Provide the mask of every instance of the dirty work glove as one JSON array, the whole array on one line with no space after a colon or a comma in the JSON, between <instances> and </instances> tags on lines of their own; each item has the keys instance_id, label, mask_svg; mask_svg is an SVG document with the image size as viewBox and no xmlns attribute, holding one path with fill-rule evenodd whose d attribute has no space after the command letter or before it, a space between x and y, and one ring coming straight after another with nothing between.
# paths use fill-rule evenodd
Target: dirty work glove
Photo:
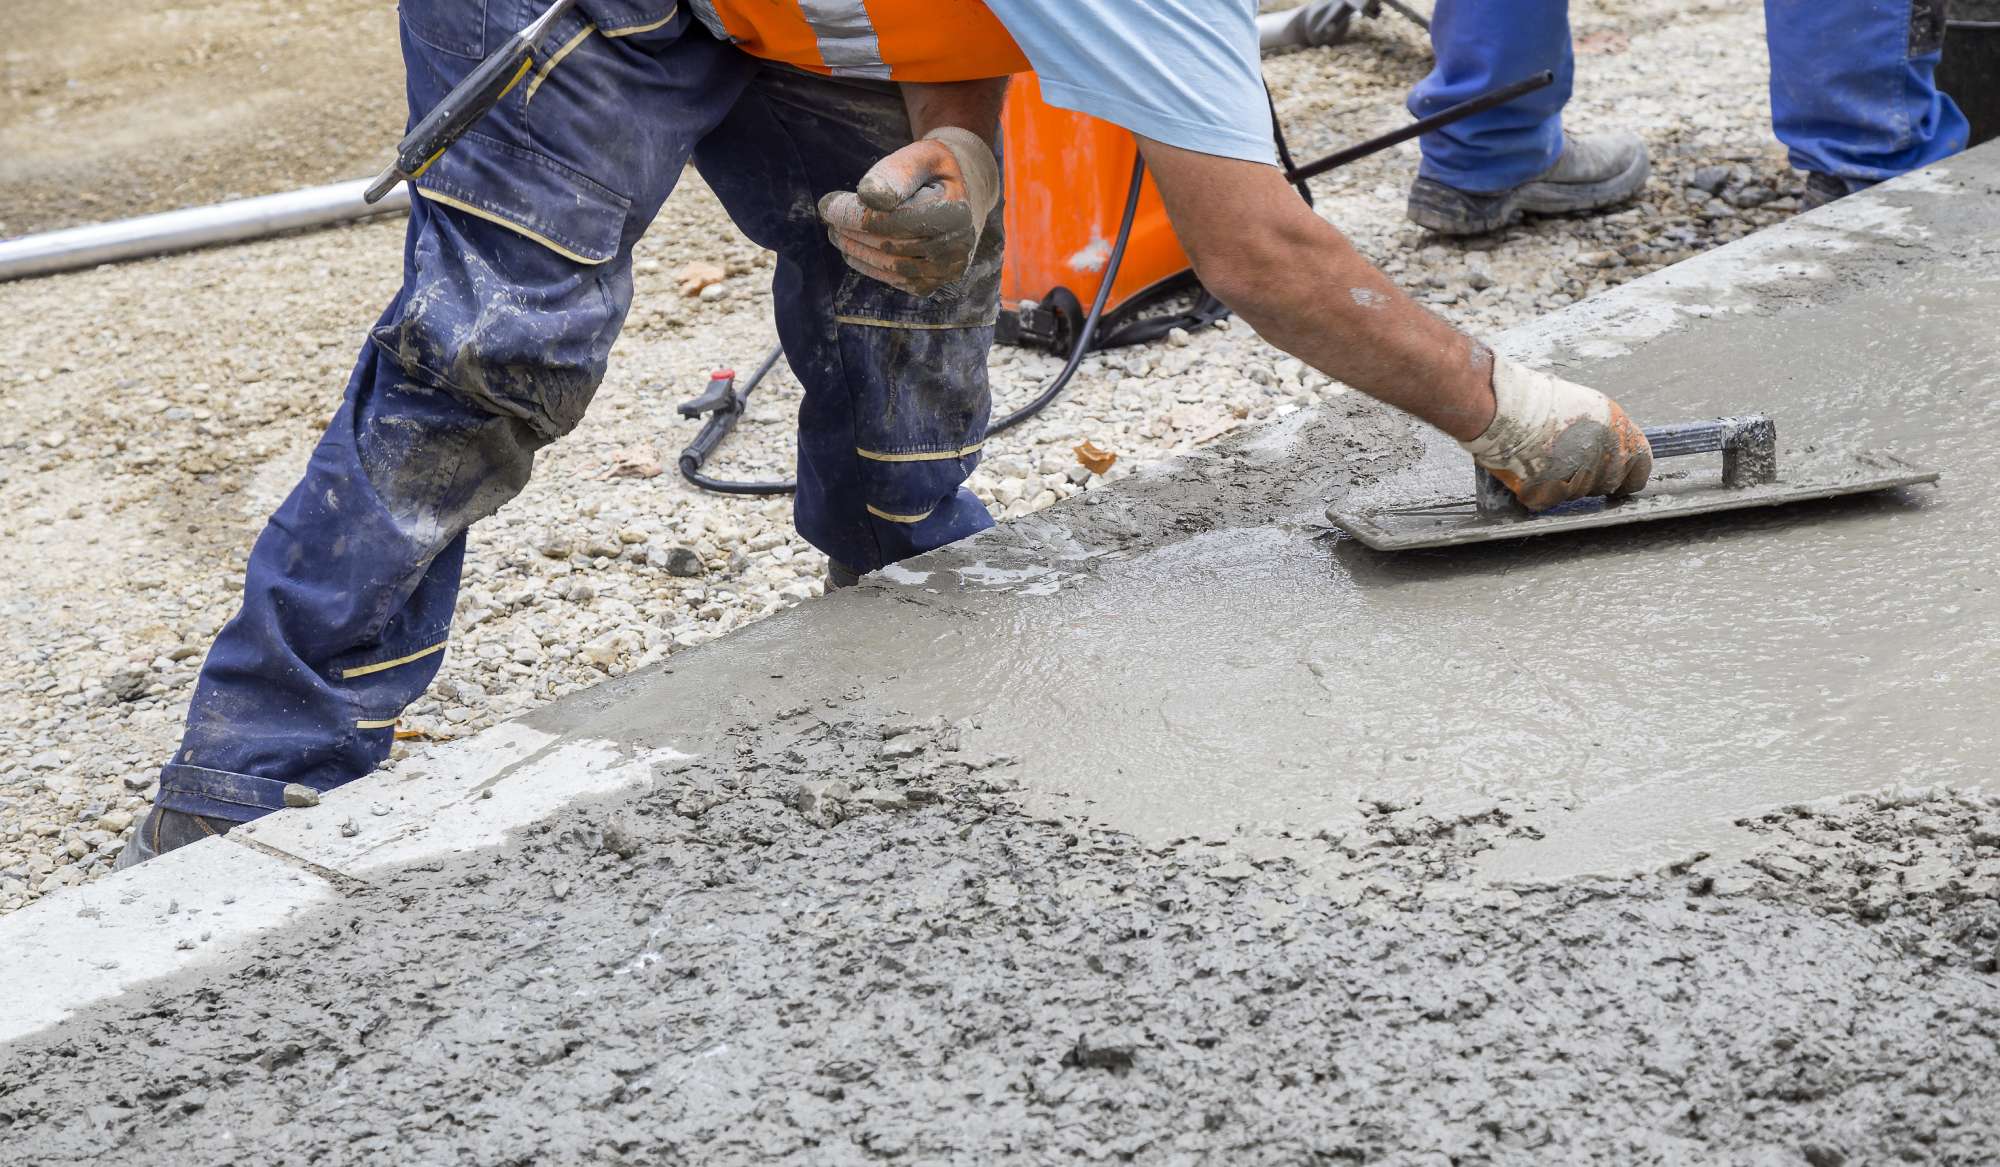
<instances>
[{"instance_id":1,"label":"dirty work glove","mask_svg":"<svg viewBox=\"0 0 2000 1167\"><path fill-rule=\"evenodd\" d=\"M1645 487L1652 469L1652 452L1642 432L1615 402L1597 391L1503 359L1495 359L1493 380L1496 402L1496 418L1480 437L1462 444L1480 466L1506 485L1527 508L1539 511L1579 498L1635 493Z\"/></svg>"},{"instance_id":2,"label":"dirty work glove","mask_svg":"<svg viewBox=\"0 0 2000 1167\"><path fill-rule=\"evenodd\" d=\"M958 127L945 127L881 160L864 176L855 192L835 192L820 200L819 213L829 229L829 238L854 270L910 294L926 298L962 279L971 265L984 226L999 198L1000 170L992 149L976 134Z\"/></svg>"}]
</instances>

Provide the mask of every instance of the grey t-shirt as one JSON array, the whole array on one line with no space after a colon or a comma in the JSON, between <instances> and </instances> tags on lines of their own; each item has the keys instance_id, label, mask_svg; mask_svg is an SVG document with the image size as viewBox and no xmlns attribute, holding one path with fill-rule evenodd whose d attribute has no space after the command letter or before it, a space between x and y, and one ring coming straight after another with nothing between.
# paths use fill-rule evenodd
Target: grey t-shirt
<instances>
[{"instance_id":1,"label":"grey t-shirt","mask_svg":"<svg viewBox=\"0 0 2000 1167\"><path fill-rule=\"evenodd\" d=\"M987 6L1006 27L1039 76L1043 97L1052 105L1093 115L1149 138L1195 152L1265 163L1276 163L1256 25L1258 0L986 0Z\"/></svg>"}]
</instances>

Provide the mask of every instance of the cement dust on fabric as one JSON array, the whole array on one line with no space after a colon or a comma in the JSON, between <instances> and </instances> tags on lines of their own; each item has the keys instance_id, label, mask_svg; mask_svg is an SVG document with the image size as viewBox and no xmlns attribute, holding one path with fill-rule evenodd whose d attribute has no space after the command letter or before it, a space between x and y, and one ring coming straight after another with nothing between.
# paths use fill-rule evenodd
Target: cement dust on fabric
<instances>
[{"instance_id":1,"label":"cement dust on fabric","mask_svg":"<svg viewBox=\"0 0 2000 1167\"><path fill-rule=\"evenodd\" d=\"M1303 890L1294 866L1194 844L1152 850L1117 832L1013 809L1007 760L967 755L951 725L858 718L832 698L728 733L740 748L722 763L683 763L647 794L577 806L500 847L392 871L226 963L195 971L10 1046L0 1064L0 1136L14 1161L66 1165L141 1153L148 1162L534 1163L1203 1162L1971 1164L1984 1161L2000 1129L2000 802L1929 789L1785 810L1746 823L1766 844L1748 864L1689 860L1644 877L1474 890L1458 878L1468 857L1527 826L1496 813L1443 821L1387 805L1336 846L1375 857L1382 877L1340 899Z\"/></svg>"}]
</instances>

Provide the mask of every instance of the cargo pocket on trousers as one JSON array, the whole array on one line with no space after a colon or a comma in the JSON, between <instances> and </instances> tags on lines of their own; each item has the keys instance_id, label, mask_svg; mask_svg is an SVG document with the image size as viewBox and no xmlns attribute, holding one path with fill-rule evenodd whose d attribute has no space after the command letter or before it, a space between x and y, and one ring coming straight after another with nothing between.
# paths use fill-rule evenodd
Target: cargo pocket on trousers
<instances>
[{"instance_id":1,"label":"cargo pocket on trousers","mask_svg":"<svg viewBox=\"0 0 2000 1167\"><path fill-rule=\"evenodd\" d=\"M850 271L845 275L835 308L844 371L854 408L855 455L862 462L868 508L876 517L895 522L919 522L970 473L979 460L991 407L987 365L998 303L985 292L922 300Z\"/></svg>"},{"instance_id":2,"label":"cargo pocket on trousers","mask_svg":"<svg viewBox=\"0 0 2000 1167\"><path fill-rule=\"evenodd\" d=\"M411 244L410 270L395 312L372 338L403 369L490 412L522 418L550 441L575 428L596 389L629 301L629 281L618 262L631 201L546 155L472 132L447 153L414 185L418 196L436 209Z\"/></svg>"}]
</instances>

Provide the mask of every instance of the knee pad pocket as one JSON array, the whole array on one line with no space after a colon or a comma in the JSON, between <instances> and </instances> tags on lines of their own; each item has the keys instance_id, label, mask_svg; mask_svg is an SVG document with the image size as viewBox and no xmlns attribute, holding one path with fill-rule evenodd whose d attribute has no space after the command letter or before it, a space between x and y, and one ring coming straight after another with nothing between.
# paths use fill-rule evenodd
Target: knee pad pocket
<instances>
[{"instance_id":1,"label":"knee pad pocket","mask_svg":"<svg viewBox=\"0 0 2000 1167\"><path fill-rule=\"evenodd\" d=\"M858 274L848 272L836 308L841 352L852 400L854 433L867 509L878 518L898 522L918 522L955 491L977 465L992 407L986 366L993 336L994 298L977 296L918 300Z\"/></svg>"},{"instance_id":2,"label":"knee pad pocket","mask_svg":"<svg viewBox=\"0 0 2000 1167\"><path fill-rule=\"evenodd\" d=\"M629 269L622 259L622 242L630 201L544 154L472 133L445 155L417 184L405 288L373 339L406 373L491 412L521 418L546 439L560 437L579 423L602 374L631 296Z\"/></svg>"}]
</instances>

